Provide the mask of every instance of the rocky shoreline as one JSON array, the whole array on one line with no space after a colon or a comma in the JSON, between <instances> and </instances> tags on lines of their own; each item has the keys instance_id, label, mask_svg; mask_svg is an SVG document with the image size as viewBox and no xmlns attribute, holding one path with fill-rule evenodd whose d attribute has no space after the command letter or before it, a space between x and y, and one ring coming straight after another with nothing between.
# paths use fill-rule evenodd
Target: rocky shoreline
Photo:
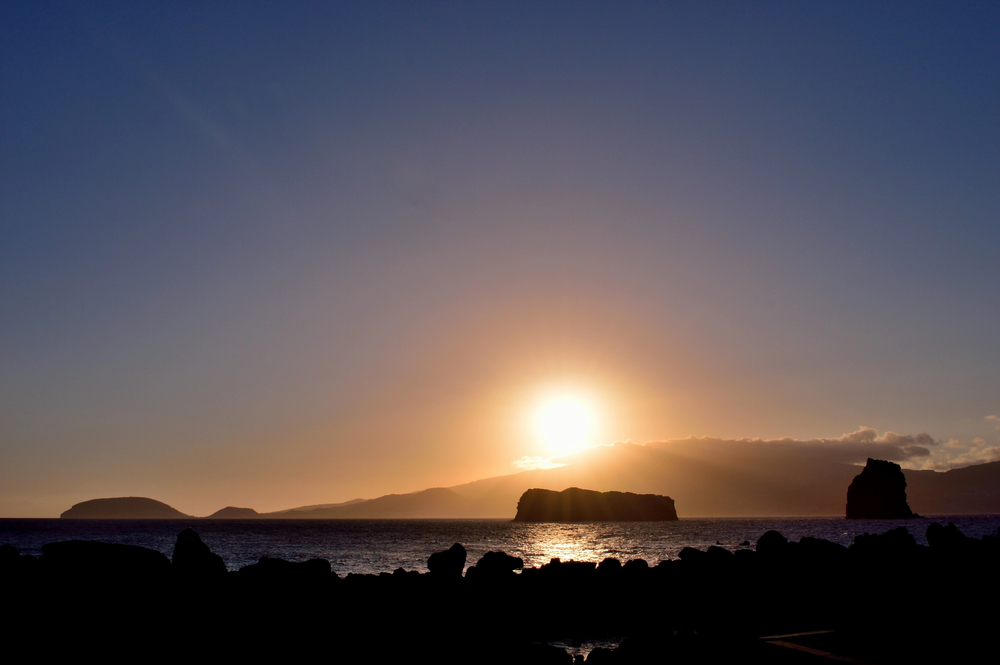
<instances>
[{"instance_id":1,"label":"rocky shoreline","mask_svg":"<svg viewBox=\"0 0 1000 665\"><path fill-rule=\"evenodd\" d=\"M466 551L461 545L430 555L427 572L399 570L373 575L336 576L325 559L291 562L267 557L231 573L190 528L179 534L172 556L137 546L70 540L43 546L41 557L21 555L10 545L0 546L0 578L3 584L9 634L64 655L90 652L156 655L157 649L194 648L208 657L309 658L319 649L341 659L365 662L398 662L429 654L438 662L489 663L572 663L572 657L547 641L625 637L618 649L593 649L586 663L680 662L750 658L781 662L804 662L820 653L867 662L927 661L970 657L989 644L995 622L1000 537L967 538L953 526L930 525L925 546L918 545L904 527L881 534L857 536L851 548L809 537L791 543L774 530L761 535L754 548L683 550L678 559L650 564L644 560L588 562L554 560L540 567L523 569L521 559L491 551L466 570Z\"/></svg>"}]
</instances>

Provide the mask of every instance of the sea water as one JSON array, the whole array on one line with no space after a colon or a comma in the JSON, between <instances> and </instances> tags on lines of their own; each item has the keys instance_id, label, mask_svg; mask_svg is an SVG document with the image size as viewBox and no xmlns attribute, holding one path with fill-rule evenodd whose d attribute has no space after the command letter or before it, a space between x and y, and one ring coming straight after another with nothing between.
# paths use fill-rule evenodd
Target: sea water
<instances>
[{"instance_id":1,"label":"sea water","mask_svg":"<svg viewBox=\"0 0 1000 665\"><path fill-rule=\"evenodd\" d=\"M857 534L881 533L900 526L906 527L919 543L926 544L925 533L929 524L953 522L965 535L978 538L998 532L1000 515L960 515L898 520L848 520L833 517L684 519L668 522L522 523L502 520L134 520L0 519L0 544L10 543L24 554L40 555L44 543L75 539L131 544L158 550L170 557L179 531L192 526L211 550L221 556L230 570L237 570L266 556L295 561L317 558L329 560L336 574L390 572L398 568L425 572L428 555L461 542L468 552L467 565L472 565L486 552L499 550L523 559L526 567L543 565L553 559L599 562L608 556L623 561L642 558L654 566L659 560L675 559L683 547L706 548L715 544L731 550L752 546L764 532L775 529L792 541L808 536L827 539L849 547Z\"/></svg>"}]
</instances>

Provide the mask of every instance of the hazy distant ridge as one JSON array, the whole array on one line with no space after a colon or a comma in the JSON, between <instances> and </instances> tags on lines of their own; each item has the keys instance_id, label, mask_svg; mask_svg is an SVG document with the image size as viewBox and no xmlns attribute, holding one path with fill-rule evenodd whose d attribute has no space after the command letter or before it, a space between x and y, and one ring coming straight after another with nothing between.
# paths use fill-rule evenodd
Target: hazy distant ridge
<instances>
[{"instance_id":1,"label":"hazy distant ridge","mask_svg":"<svg viewBox=\"0 0 1000 665\"><path fill-rule=\"evenodd\" d=\"M470 517L470 501L449 489L441 488L432 488L408 494L390 494L371 500L351 502L334 507L306 509L294 509L277 513L267 513L264 517L304 519L347 519L351 518L376 519L455 518Z\"/></svg>"},{"instance_id":2,"label":"hazy distant ridge","mask_svg":"<svg viewBox=\"0 0 1000 665\"><path fill-rule=\"evenodd\" d=\"M514 518L519 497L530 488L544 487L552 488L589 487L597 490L669 495L678 502L681 517L844 515L847 489L862 467L790 452L761 451L751 446L724 448L714 445L701 452L691 445L669 447L626 443L592 449L563 458L567 466L489 478L449 488L434 488L407 494L391 494L374 499L296 508L257 515L269 519L341 519ZM905 470L907 499L912 509L923 515L948 514L1000 514L1000 461L941 472ZM136 519L191 518L165 504L148 498L131 497L83 501L61 515L66 518L131 518ZM226 508L209 517L216 518L254 518L253 510Z\"/></svg>"}]
</instances>

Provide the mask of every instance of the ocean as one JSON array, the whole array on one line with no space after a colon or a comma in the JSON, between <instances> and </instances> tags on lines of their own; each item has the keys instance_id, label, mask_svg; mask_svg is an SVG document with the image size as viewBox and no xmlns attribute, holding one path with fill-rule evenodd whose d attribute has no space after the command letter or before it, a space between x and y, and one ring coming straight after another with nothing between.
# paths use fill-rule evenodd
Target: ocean
<instances>
[{"instance_id":1,"label":"ocean","mask_svg":"<svg viewBox=\"0 0 1000 665\"><path fill-rule=\"evenodd\" d=\"M642 558L653 566L660 560L676 558L683 547L706 548L715 544L732 550L754 544L763 533L774 528L793 541L809 535L849 546L857 534L880 533L903 525L923 545L928 524L953 522L966 535L978 538L999 531L1000 515L955 515L902 520L847 520L835 517L682 519L672 522L517 523L507 520L116 520L0 519L0 544L11 544L23 554L39 555L44 543L76 539L132 544L158 550L170 557L178 532L191 526L215 554L221 555L230 571L256 562L263 556L299 561L314 558L328 559L337 575L390 572L398 568L425 572L428 555L460 542L468 551L467 565L473 565L485 552L499 550L523 559L526 567L543 565L553 558L598 562L608 557L626 560Z\"/></svg>"}]
</instances>

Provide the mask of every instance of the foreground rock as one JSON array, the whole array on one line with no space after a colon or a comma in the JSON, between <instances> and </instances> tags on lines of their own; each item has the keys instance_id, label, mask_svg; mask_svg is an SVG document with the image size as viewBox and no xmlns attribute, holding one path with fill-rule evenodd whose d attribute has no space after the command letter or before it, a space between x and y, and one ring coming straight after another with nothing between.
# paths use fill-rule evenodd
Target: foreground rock
<instances>
[{"instance_id":1,"label":"foreground rock","mask_svg":"<svg viewBox=\"0 0 1000 665\"><path fill-rule=\"evenodd\" d=\"M428 560L428 569L430 573L442 578L460 578L463 573L467 555L465 548L460 543L455 543L449 550L432 554Z\"/></svg>"},{"instance_id":2,"label":"foreground rock","mask_svg":"<svg viewBox=\"0 0 1000 665\"><path fill-rule=\"evenodd\" d=\"M916 517L907 503L906 494L906 479L899 465L891 462L869 458L863 472L855 477L848 489L847 496L846 519L904 519Z\"/></svg>"},{"instance_id":3,"label":"foreground rock","mask_svg":"<svg viewBox=\"0 0 1000 665\"><path fill-rule=\"evenodd\" d=\"M175 573L180 577L200 581L224 577L228 570L223 560L219 555L213 553L193 529L187 528L179 534L174 548L171 562Z\"/></svg>"},{"instance_id":4,"label":"foreground rock","mask_svg":"<svg viewBox=\"0 0 1000 665\"><path fill-rule=\"evenodd\" d=\"M539 522L620 521L672 521L678 519L673 500L667 496L648 494L643 495L625 492L598 492L573 487L560 492L543 489L530 489L521 496L514 521Z\"/></svg>"},{"instance_id":5,"label":"foreground rock","mask_svg":"<svg viewBox=\"0 0 1000 665\"><path fill-rule=\"evenodd\" d=\"M167 579L171 573L170 560L163 554L155 550L133 545L76 540L47 543L42 548L41 562L46 572L64 581L103 584L127 584Z\"/></svg>"},{"instance_id":6,"label":"foreground rock","mask_svg":"<svg viewBox=\"0 0 1000 665\"><path fill-rule=\"evenodd\" d=\"M993 648L995 613L976 610L1000 592L995 562L1000 559L1000 537L969 538L950 524L929 526L926 546L919 545L905 527L857 537L851 547L805 536L795 543L774 530L761 535L755 549L685 548L677 560L553 561L515 573L524 562L499 550L487 553L462 577L467 552L460 543L429 558L429 573L413 571L337 577L326 560L291 562L264 556L258 563L221 575L216 559L193 530L179 534L172 566L161 553L126 545L77 541L45 544L41 558L23 556L10 546L0 547L0 580L9 612L4 627L20 643L43 645L47 655L78 658L83 653L173 653L174 644L195 644L203 659L297 661L325 652L348 662L389 662L570 664L567 652L546 642L624 637L619 646L594 649L587 663L807 662L788 643L862 662L977 662ZM211 583L197 584L183 570L191 565L213 571ZM957 570L977 571L967 584L951 573ZM933 630L919 617L933 617Z\"/></svg>"}]
</instances>

